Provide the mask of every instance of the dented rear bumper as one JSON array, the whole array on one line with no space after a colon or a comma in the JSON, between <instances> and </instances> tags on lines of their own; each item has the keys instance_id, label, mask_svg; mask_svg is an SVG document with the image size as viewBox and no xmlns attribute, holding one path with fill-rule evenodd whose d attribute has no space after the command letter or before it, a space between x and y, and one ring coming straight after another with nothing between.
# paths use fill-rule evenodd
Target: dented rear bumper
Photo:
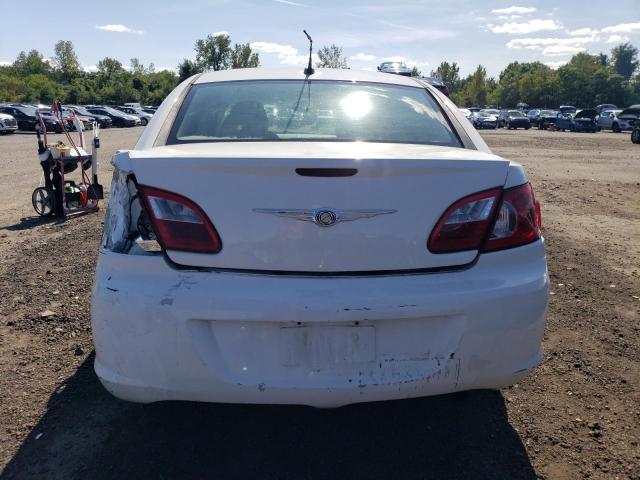
<instances>
[{"instance_id":1,"label":"dented rear bumper","mask_svg":"<svg viewBox=\"0 0 640 480\"><path fill-rule=\"evenodd\" d=\"M96 352L95 369L105 387L117 397L138 402L180 400L243 403L287 403L327 407L359 402L432 395L479 388L498 388L515 382L542 361L540 346L547 303L548 281L542 240L523 247L482 255L473 267L460 271L416 275L345 277L276 276L226 272L176 271L159 256L126 255L105 250L100 252L92 306L92 321Z\"/></svg>"}]
</instances>

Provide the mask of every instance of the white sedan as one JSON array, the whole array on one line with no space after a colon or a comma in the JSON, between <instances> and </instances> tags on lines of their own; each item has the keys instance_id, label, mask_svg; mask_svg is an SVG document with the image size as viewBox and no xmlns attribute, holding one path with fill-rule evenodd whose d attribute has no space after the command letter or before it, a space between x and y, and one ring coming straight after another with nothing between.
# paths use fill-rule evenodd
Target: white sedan
<instances>
[{"instance_id":1,"label":"white sedan","mask_svg":"<svg viewBox=\"0 0 640 480\"><path fill-rule=\"evenodd\" d=\"M407 398L511 385L539 365L549 286L538 204L522 167L493 153L454 104L431 86L415 78L352 70L320 70L306 78L302 71L260 68L203 73L184 81L165 100L132 150L117 153L112 160L115 169L93 291L92 322L96 350L95 369L103 385L115 396L137 402L172 400L243 403L302 404L331 407L357 402Z\"/></svg>"}]
</instances>

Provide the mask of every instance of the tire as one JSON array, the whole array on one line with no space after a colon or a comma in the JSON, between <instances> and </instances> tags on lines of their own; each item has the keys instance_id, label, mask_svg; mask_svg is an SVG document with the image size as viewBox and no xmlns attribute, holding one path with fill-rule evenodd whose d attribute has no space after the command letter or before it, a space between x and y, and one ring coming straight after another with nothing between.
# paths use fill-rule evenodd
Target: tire
<instances>
[{"instance_id":1,"label":"tire","mask_svg":"<svg viewBox=\"0 0 640 480\"><path fill-rule=\"evenodd\" d=\"M640 128L634 128L634 129L631 134L631 139L632 143L636 144L640 144Z\"/></svg>"},{"instance_id":2,"label":"tire","mask_svg":"<svg viewBox=\"0 0 640 480\"><path fill-rule=\"evenodd\" d=\"M524 128L526 129L524 130L528 130L532 127L528 126Z\"/></svg>"},{"instance_id":3,"label":"tire","mask_svg":"<svg viewBox=\"0 0 640 480\"><path fill-rule=\"evenodd\" d=\"M142 118L141 120L141 124L142 126L146 126L148 124L148 120L146 118Z\"/></svg>"},{"instance_id":4,"label":"tire","mask_svg":"<svg viewBox=\"0 0 640 480\"><path fill-rule=\"evenodd\" d=\"M53 191L45 187L37 187L32 194L32 205L37 214L43 217L48 217L52 215L55 210L55 196Z\"/></svg>"},{"instance_id":5,"label":"tire","mask_svg":"<svg viewBox=\"0 0 640 480\"><path fill-rule=\"evenodd\" d=\"M612 131L615 133L620 133L621 131L619 124L617 122L612 124Z\"/></svg>"}]
</instances>

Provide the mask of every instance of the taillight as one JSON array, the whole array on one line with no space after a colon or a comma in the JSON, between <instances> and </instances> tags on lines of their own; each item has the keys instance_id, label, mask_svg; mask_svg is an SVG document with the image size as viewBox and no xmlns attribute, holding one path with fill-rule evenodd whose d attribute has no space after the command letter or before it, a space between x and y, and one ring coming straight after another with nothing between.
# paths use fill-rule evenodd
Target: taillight
<instances>
[{"instance_id":1,"label":"taillight","mask_svg":"<svg viewBox=\"0 0 640 480\"><path fill-rule=\"evenodd\" d=\"M429 250L434 253L448 253L469 250L475 250L480 248L482 243L486 237L493 220L501 189L497 188L471 195L460 200L450 206L441 218L430 236L428 243Z\"/></svg>"},{"instance_id":2,"label":"taillight","mask_svg":"<svg viewBox=\"0 0 640 480\"><path fill-rule=\"evenodd\" d=\"M201 253L218 253L221 249L221 243L220 238L213 225L201 208L190 200L180 195L151 187L139 186L146 209L158 237L159 242L165 250L177 250Z\"/></svg>"},{"instance_id":3,"label":"taillight","mask_svg":"<svg viewBox=\"0 0 640 480\"><path fill-rule=\"evenodd\" d=\"M474 194L458 201L448 208L434 229L428 241L428 249L434 253L450 253L468 250L494 251L527 244L540 238L541 222L540 205L535 199L531 185L528 183L523 185L504 190L498 188Z\"/></svg>"},{"instance_id":4,"label":"taillight","mask_svg":"<svg viewBox=\"0 0 640 480\"><path fill-rule=\"evenodd\" d=\"M505 190L501 202L492 231L482 250L486 252L510 248L530 243L540 238L541 232L541 218L540 205L535 199L532 186L528 183L523 185Z\"/></svg>"}]
</instances>

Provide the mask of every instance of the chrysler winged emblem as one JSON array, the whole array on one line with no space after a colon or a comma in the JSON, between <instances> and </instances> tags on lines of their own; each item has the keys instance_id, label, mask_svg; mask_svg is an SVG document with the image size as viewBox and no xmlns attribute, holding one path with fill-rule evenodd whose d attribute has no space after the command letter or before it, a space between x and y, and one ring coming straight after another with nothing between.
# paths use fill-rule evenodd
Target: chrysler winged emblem
<instances>
[{"instance_id":1,"label":"chrysler winged emblem","mask_svg":"<svg viewBox=\"0 0 640 480\"><path fill-rule=\"evenodd\" d=\"M329 227L341 222L358 220L358 219L375 217L379 215L392 214L397 212L397 210L373 209L342 209L328 208L306 209L282 209L256 208L252 210L257 213L268 214L304 221L312 222L321 227Z\"/></svg>"}]
</instances>

